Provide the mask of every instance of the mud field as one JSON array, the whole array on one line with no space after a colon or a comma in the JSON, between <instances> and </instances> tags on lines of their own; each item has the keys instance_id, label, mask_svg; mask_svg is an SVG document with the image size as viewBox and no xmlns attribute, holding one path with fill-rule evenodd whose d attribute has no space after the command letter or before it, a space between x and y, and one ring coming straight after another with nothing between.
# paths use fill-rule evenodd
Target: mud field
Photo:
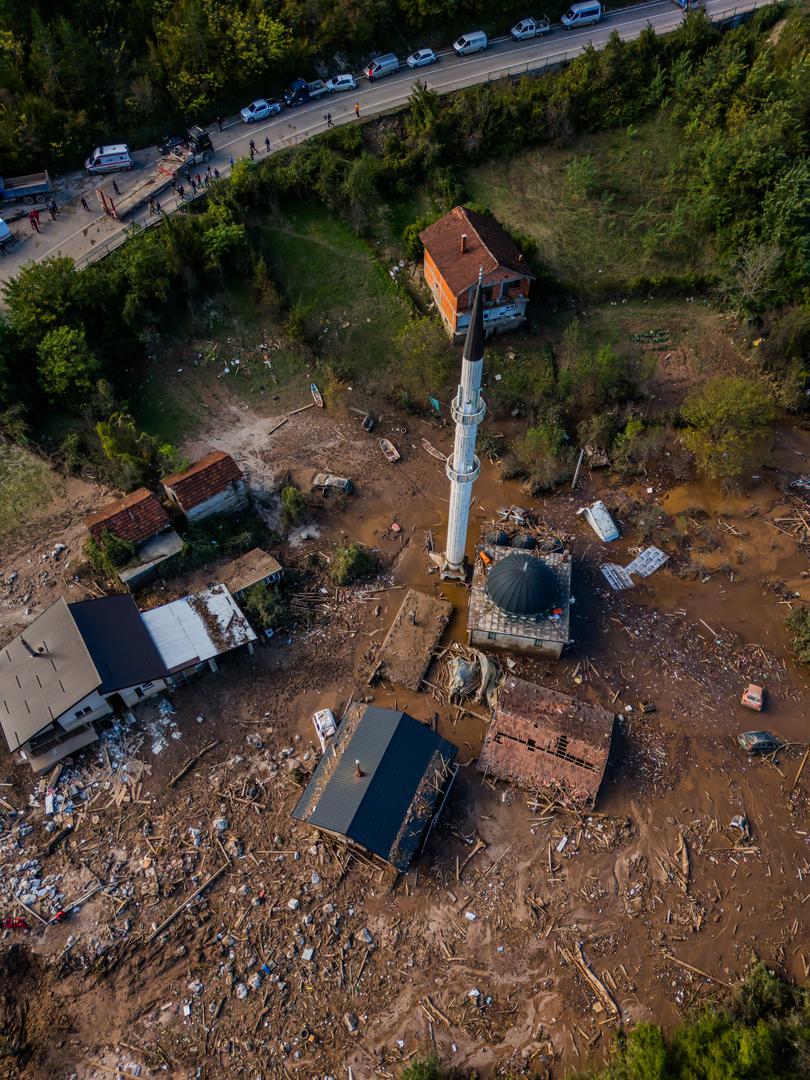
<instances>
[{"instance_id":1,"label":"mud field","mask_svg":"<svg viewBox=\"0 0 810 1080\"><path fill-rule=\"evenodd\" d=\"M149 701L129 728L114 727L63 770L54 789L72 833L57 843L46 827L46 785L6 755L1 771L0 891L4 914L24 916L31 929L3 931L2 999L0 1076L82 1080L112 1076L245 1077L397 1076L402 1064L435 1047L446 1063L487 1076L505 1072L559 1077L605 1051L619 1025L647 1018L671 1025L690 1007L728 992L754 955L803 982L808 977L807 916L810 893L810 767L802 771L806 733L806 678L785 658L787 605L808 597L807 554L790 522L801 506L784 488L806 468L807 437L792 430L777 434L770 468L727 497L712 486L670 486L663 477L623 488L596 471L573 493L533 501L486 464L475 490L470 545L502 506L521 505L568 542L574 561L572 643L559 663L515 658L515 674L608 707L621 718L614 752L594 813L567 812L552 801L482 777L475 767L486 724L483 704L449 705L441 691L441 664L431 667L425 693L367 681L408 586L451 600L456 609L441 645L465 639L466 588L441 586L425 552L426 541L443 539L448 497L442 465L422 449L421 438L449 451L449 429L390 416L368 437L354 414L310 409L268 435L278 418L241 414L231 427L203 433L187 452L227 448L244 467L272 517L274 487L288 470L300 481L323 468L354 478L357 493L318 513L311 532L280 552L285 566L310 566L310 590L327 589L293 631L174 693L169 710ZM459 746L460 776L424 855L399 879L346 854L289 817L319 751L310 719L314 708L342 709L358 697L407 710ZM90 488L74 492L38 536L6 547L2 577L4 635L14 633L56 596L89 594L72 576L82 540L75 514L87 512ZM342 535L380 550L385 568L376 580L336 591L313 563ZM668 552L668 564L634 589L615 594L598 569L603 562L625 563L650 542ZM614 509L623 538L602 545L575 511L597 497ZM789 744L773 760L748 759L734 742L738 731L762 726ZM760 718L738 705L749 680L767 686L767 712ZM171 593L218 580L213 566L168 586ZM390 466L376 447L380 435L393 439L404 459ZM736 814L750 822L750 836L729 824ZM22 911L14 897L34 894L35 902Z\"/></svg>"}]
</instances>

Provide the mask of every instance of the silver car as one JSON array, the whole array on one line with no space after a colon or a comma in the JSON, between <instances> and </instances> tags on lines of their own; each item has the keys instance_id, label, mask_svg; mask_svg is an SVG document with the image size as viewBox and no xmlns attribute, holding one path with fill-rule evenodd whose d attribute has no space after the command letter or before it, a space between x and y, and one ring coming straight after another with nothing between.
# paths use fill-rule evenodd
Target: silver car
<instances>
[{"instance_id":1,"label":"silver car","mask_svg":"<svg viewBox=\"0 0 810 1080\"><path fill-rule=\"evenodd\" d=\"M437 62L438 57L432 49L427 48L418 50L407 57L406 62L411 69L429 65Z\"/></svg>"},{"instance_id":2,"label":"silver car","mask_svg":"<svg viewBox=\"0 0 810 1080\"><path fill-rule=\"evenodd\" d=\"M356 81L352 74L345 73L337 76L331 79L327 80L326 85L328 92L331 93L356 89Z\"/></svg>"}]
</instances>

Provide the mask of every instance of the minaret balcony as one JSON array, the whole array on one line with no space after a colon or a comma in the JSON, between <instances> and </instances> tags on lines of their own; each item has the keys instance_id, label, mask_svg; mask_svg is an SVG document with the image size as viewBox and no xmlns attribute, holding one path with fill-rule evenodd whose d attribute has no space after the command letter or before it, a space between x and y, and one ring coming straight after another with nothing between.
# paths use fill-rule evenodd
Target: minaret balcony
<instances>
[{"instance_id":1,"label":"minaret balcony","mask_svg":"<svg viewBox=\"0 0 810 1080\"><path fill-rule=\"evenodd\" d=\"M452 455L447 459L446 468L446 474L449 480L454 483L465 484L471 484L480 476L480 461L477 456L474 456L472 465L469 471L461 471L454 469L452 461Z\"/></svg>"},{"instance_id":2,"label":"minaret balcony","mask_svg":"<svg viewBox=\"0 0 810 1080\"><path fill-rule=\"evenodd\" d=\"M451 404L451 415L455 424L463 426L479 426L482 422L486 413L486 406L484 401L479 395L477 407L475 412L464 411L469 405L465 406L459 405L459 396L458 394Z\"/></svg>"}]
</instances>

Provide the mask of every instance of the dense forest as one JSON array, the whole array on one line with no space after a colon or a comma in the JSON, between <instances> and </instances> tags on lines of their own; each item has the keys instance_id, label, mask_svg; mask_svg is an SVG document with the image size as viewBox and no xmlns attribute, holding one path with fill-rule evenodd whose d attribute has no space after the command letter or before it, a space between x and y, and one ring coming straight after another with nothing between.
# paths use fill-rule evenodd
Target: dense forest
<instances>
[{"instance_id":1,"label":"dense forest","mask_svg":"<svg viewBox=\"0 0 810 1080\"><path fill-rule=\"evenodd\" d=\"M467 19L483 17L504 32L514 11L522 12L518 0L507 0L493 7L477 0L457 4L444 0L164 0L66 0L58 5L45 0L0 0L0 159L7 174L48 167L78 168L94 143L122 139L142 146L164 133L155 124L211 121L218 112L229 113L256 96L278 94L293 76L309 72L318 58L334 73L344 64L357 64L372 51L427 44L425 38L446 44L450 35L468 28Z\"/></svg>"},{"instance_id":2,"label":"dense forest","mask_svg":"<svg viewBox=\"0 0 810 1080\"><path fill-rule=\"evenodd\" d=\"M569 143L580 132L632 126L660 113L675 121L684 134L665 180L675 197L675 211L646 220L642 242L676 252L708 237L716 254L716 271L701 280L682 272L603 283L593 299L661 292L688 298L697 287L749 321L762 367L762 386L770 399L785 408L806 411L810 336L810 94L810 14L773 5L735 29L722 32L696 13L676 31L661 38L648 29L631 43L613 35L603 50L589 50L553 76L475 87L445 99L418 87L402 114L365 125L348 125L260 162L239 161L228 179L217 181L198 205L131 239L120 251L79 274L65 257L28 265L4 289L7 313L0 323L0 424L12 436L27 426L61 456L66 468L88 467L124 488L158 475L169 450L139 434L122 404L137 394L145 357L166 334L192 323L209 299L240 283L305 356L319 363L317 341L304 341L294 297L285 296L283 275L274 280L272 251L265 249L261 222L279 206L318 201L368 241L391 243L391 217L416 188L428 198L434 217L465 198L464 175L469 161L511 156L528 146ZM553 416L527 456L557 460L559 448L577 424L575 402L587 399L613 433L626 435L624 407L640 394L638 377L612 358L582 350L568 371L531 364L516 391L535 416ZM742 406L751 423L764 414L762 403L735 398L698 404L734 419ZM569 286L535 266L544 297L571 295ZM400 405L408 363L392 357L390 391ZM436 381L436 354L415 348L413 364ZM408 226L398 245L417 256L419 220ZM323 357L337 380L362 377ZM586 168L576 182L589 184Z\"/></svg>"}]
</instances>

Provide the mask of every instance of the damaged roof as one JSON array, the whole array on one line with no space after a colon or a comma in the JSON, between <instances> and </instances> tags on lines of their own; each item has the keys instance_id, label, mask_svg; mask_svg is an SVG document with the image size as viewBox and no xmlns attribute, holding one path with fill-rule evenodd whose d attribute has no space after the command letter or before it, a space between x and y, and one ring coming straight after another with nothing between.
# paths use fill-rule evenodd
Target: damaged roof
<instances>
[{"instance_id":1,"label":"damaged roof","mask_svg":"<svg viewBox=\"0 0 810 1080\"><path fill-rule=\"evenodd\" d=\"M221 583L208 589L141 613L141 619L165 665L168 672L172 674L206 661L256 639L256 635L227 588Z\"/></svg>"},{"instance_id":2,"label":"damaged roof","mask_svg":"<svg viewBox=\"0 0 810 1080\"><path fill-rule=\"evenodd\" d=\"M484 272L484 287L506 280L534 277L514 242L500 224L491 217L458 205L420 233L420 239L450 289L457 297L477 283L480 267ZM461 250L463 236L467 237L465 251Z\"/></svg>"},{"instance_id":3,"label":"damaged roof","mask_svg":"<svg viewBox=\"0 0 810 1080\"><path fill-rule=\"evenodd\" d=\"M85 524L94 539L98 540L105 531L117 537L137 545L155 536L170 526L169 516L155 494L143 487L105 506L96 513L85 519Z\"/></svg>"},{"instance_id":4,"label":"damaged roof","mask_svg":"<svg viewBox=\"0 0 810 1080\"><path fill-rule=\"evenodd\" d=\"M512 781L531 789L555 787L571 798L595 801L606 768L614 730L615 716L600 706L579 700L509 675L500 689L478 764L480 770L500 779Z\"/></svg>"},{"instance_id":5,"label":"damaged roof","mask_svg":"<svg viewBox=\"0 0 810 1080\"><path fill-rule=\"evenodd\" d=\"M234 595L260 582L282 570L281 564L270 554L259 548L254 548L235 559L221 570L222 581Z\"/></svg>"},{"instance_id":6,"label":"damaged roof","mask_svg":"<svg viewBox=\"0 0 810 1080\"><path fill-rule=\"evenodd\" d=\"M403 871L407 869L417 850L443 791L448 772L457 752L455 746L406 713L374 706L356 706L352 708L325 752L292 815L297 820L345 836Z\"/></svg>"},{"instance_id":7,"label":"damaged roof","mask_svg":"<svg viewBox=\"0 0 810 1080\"><path fill-rule=\"evenodd\" d=\"M171 489L181 509L189 510L203 503L242 479L242 472L231 456L223 451L213 451L196 462L187 469L165 478L161 481L165 489Z\"/></svg>"}]
</instances>

